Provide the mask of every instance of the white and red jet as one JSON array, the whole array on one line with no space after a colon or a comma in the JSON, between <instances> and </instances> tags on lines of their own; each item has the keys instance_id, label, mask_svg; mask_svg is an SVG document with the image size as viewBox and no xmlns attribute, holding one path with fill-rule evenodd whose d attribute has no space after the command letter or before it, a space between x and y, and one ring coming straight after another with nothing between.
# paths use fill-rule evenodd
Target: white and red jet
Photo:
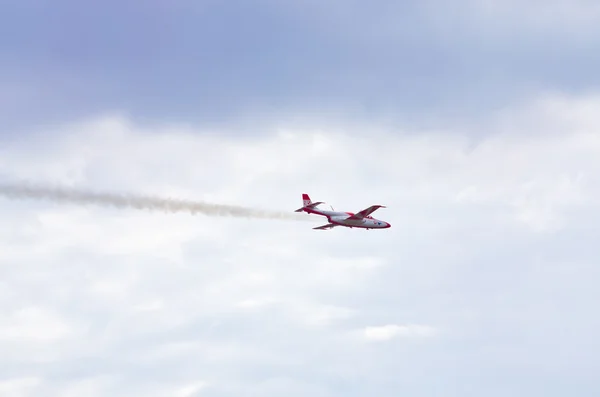
<instances>
[{"instance_id":1,"label":"white and red jet","mask_svg":"<svg viewBox=\"0 0 600 397\"><path fill-rule=\"evenodd\" d=\"M305 212L309 214L314 214L327 217L329 223L318 227L312 228L321 230L330 229L337 226L341 226L353 228L376 229L383 229L392 227L390 223L373 218L370 214L380 208L387 208L382 205L374 205L357 213L334 211L323 210L316 207L324 202L312 202L308 194L302 194L303 206L294 212Z\"/></svg>"}]
</instances>

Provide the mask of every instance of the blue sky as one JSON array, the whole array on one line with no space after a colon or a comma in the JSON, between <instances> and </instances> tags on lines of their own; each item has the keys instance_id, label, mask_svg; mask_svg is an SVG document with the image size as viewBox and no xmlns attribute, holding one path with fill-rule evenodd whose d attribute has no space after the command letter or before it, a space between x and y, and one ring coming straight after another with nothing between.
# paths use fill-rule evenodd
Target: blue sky
<instances>
[{"instance_id":1,"label":"blue sky","mask_svg":"<svg viewBox=\"0 0 600 397\"><path fill-rule=\"evenodd\" d=\"M374 214L394 225L386 231L335 230L320 232L310 229L322 223L206 217L2 199L0 236L0 395L31 396L328 396L529 396L598 395L598 253L600 116L600 9L593 1L377 1L362 3L355 1L107 1L94 3L20 0L0 7L0 182L22 180L102 190L152 194L293 211L301 205L301 192L342 210L357 211L375 203L388 206Z\"/></svg>"},{"instance_id":2,"label":"blue sky","mask_svg":"<svg viewBox=\"0 0 600 397\"><path fill-rule=\"evenodd\" d=\"M573 93L586 92L598 88L599 43L591 24L560 13L558 0L545 5L510 3L498 7L497 16L484 14L477 2L461 1L450 7L442 1L412 2L313 2L285 3L268 1L201 2L183 1L109 1L92 4L70 1L13 2L2 11L2 70L7 89L3 122L18 128L27 113L30 124L88 116L105 111L125 111L140 121L164 121L229 124L234 120L248 119L255 124L256 114L290 113L300 118L345 119L347 113L376 118L430 125L474 118L475 114L503 107L516 98L534 95L542 89ZM584 3L573 2L570 8L581 9Z\"/></svg>"}]
</instances>

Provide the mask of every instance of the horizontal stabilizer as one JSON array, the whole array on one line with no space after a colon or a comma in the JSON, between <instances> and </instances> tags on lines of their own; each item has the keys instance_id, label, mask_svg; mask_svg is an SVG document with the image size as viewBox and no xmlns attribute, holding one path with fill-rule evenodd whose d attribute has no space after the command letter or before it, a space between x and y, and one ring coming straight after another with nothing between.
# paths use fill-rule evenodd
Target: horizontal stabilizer
<instances>
[{"instance_id":1,"label":"horizontal stabilizer","mask_svg":"<svg viewBox=\"0 0 600 397\"><path fill-rule=\"evenodd\" d=\"M315 207L320 204L322 204L325 202L314 202L296 210L294 211L297 212L302 212L306 209L310 209Z\"/></svg>"}]
</instances>

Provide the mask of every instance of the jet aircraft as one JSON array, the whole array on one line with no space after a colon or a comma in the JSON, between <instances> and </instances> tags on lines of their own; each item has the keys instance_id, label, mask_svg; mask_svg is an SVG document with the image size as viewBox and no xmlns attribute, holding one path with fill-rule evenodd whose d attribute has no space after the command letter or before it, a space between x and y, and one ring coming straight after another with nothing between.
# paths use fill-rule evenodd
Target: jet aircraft
<instances>
[{"instance_id":1,"label":"jet aircraft","mask_svg":"<svg viewBox=\"0 0 600 397\"><path fill-rule=\"evenodd\" d=\"M332 209L331 211L317 208L317 206L325 202L313 202L307 193L302 194L303 206L294 212L305 212L309 214L314 214L324 216L328 219L328 224L313 228L319 230L331 229L338 226L354 228L375 229L381 229L390 228L392 224L373 218L370 214L380 208L387 208L382 205L373 205L357 213L336 211Z\"/></svg>"}]
</instances>

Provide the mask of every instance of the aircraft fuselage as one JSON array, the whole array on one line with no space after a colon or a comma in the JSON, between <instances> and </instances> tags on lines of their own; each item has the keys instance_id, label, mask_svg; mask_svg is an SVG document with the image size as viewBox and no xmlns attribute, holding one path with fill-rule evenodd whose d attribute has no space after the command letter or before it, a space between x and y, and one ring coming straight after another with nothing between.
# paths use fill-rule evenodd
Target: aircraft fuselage
<instances>
[{"instance_id":1,"label":"aircraft fuselage","mask_svg":"<svg viewBox=\"0 0 600 397\"><path fill-rule=\"evenodd\" d=\"M329 222L335 225L357 228L374 229L383 229L391 227L390 223L369 216L361 219L347 219L355 214L350 212L333 211L323 210L316 208L305 208L303 212L324 216L327 218Z\"/></svg>"}]
</instances>

